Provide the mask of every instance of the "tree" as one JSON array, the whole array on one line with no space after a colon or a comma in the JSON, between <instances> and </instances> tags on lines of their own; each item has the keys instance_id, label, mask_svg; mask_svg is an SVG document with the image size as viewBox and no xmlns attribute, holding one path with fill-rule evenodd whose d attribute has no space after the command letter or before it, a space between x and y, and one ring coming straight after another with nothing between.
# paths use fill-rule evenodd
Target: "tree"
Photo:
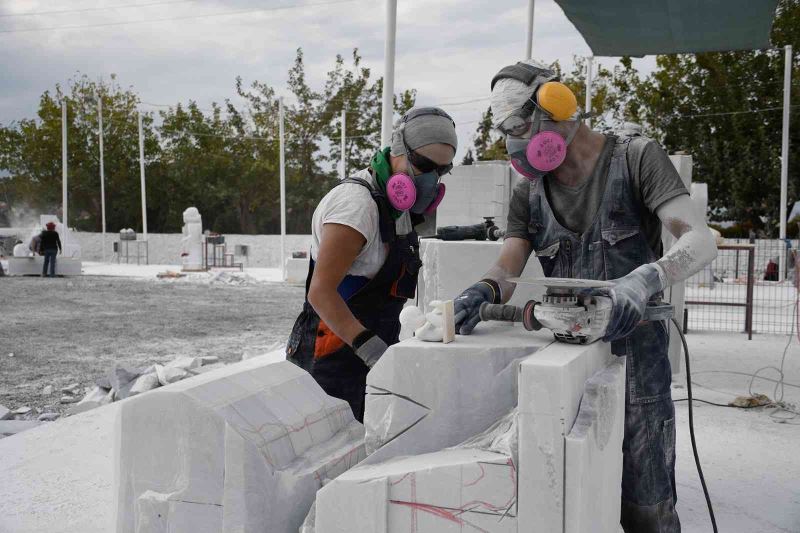
<instances>
[{"instance_id":1,"label":"tree","mask_svg":"<svg viewBox=\"0 0 800 533\"><path fill-rule=\"evenodd\" d=\"M475 157L477 161L507 160L507 155L504 138L497 132L493 129L493 117L491 107L484 112L477 128L476 134L473 140L473 144L475 149Z\"/></svg>"},{"instance_id":2,"label":"tree","mask_svg":"<svg viewBox=\"0 0 800 533\"><path fill-rule=\"evenodd\" d=\"M246 103L238 107L229 100L203 111L193 100L159 112L160 124L156 125L152 114L143 113L146 161L148 225L151 232L180 231L183 209L194 204L203 215L205 226L219 232L274 233L280 230L279 157L279 106L275 88L256 80L247 85L237 77L235 91ZM113 75L109 84L91 82L86 76L77 76L63 93L60 86L41 95L38 117L0 126L0 210L28 206L37 212L61 213L61 101L68 101L69 180L69 224L85 231L101 229L100 209L98 127L95 94L102 98L104 115L104 153L108 228L112 231L126 227L141 228L137 110L141 103L133 89L120 89ZM288 74L288 87L293 97L285 105L287 206L287 231L307 234L312 213L321 197L335 184L340 146L339 118L342 109L347 109L347 160L350 171L365 167L380 142L382 79L370 79L370 70L362 65L357 49L348 68L339 55L320 90L307 83L302 50L298 49L295 61ZM395 111L402 114L414 105L416 91L408 89L394 96Z\"/></svg>"},{"instance_id":3,"label":"tree","mask_svg":"<svg viewBox=\"0 0 800 533\"><path fill-rule=\"evenodd\" d=\"M302 50L298 49L294 64L290 70L288 86L295 99L286 105L286 124L287 232L308 233L312 213L321 198L336 182L336 165L340 157L340 135L339 118L343 108L347 110L347 158L350 171L365 167L373 154L380 146L382 78L370 83L370 70L361 66L361 59L357 50L353 50L353 64L351 69L345 68L343 59L338 55L333 68L327 75L325 83L321 90L314 90L306 81ZM273 88L254 81L249 89L244 89L240 79L237 83L237 91L248 103L247 115L262 137L274 136L277 145L277 102ZM407 90L394 97L395 112L402 113L414 106L415 90ZM329 156L322 154L321 147L329 146ZM279 217L279 211L273 210L274 215Z\"/></svg>"},{"instance_id":4,"label":"tree","mask_svg":"<svg viewBox=\"0 0 800 533\"><path fill-rule=\"evenodd\" d=\"M84 75L71 80L65 92L57 85L54 93L47 91L40 97L38 119L26 119L0 127L0 168L9 175L6 188L11 192L15 206L27 206L39 212L61 214L61 102L67 102L68 176L70 225L85 230L100 230L102 223L100 215L98 122L96 97L102 98L104 117L104 154L108 227L113 229L134 226L140 221L137 106L138 98L130 89L120 89L113 74L109 83L91 81ZM143 118L148 175L158 184L158 164L160 149L152 124L152 117L146 113ZM150 206L156 216L157 202Z\"/></svg>"},{"instance_id":5,"label":"tree","mask_svg":"<svg viewBox=\"0 0 800 533\"><path fill-rule=\"evenodd\" d=\"M683 150L694 156L693 180L708 183L712 218L719 220L735 220L755 228L765 235L775 237L780 207L779 202L782 90L784 57L782 48L765 50L657 56L657 70L645 79L633 82L634 96L625 107L626 115L645 124L647 132L658 139L671 151ZM779 4L771 35L772 44L781 48L787 44L800 46L800 1L782 0ZM789 205L798 195L800 180L796 167L789 164ZM790 164L800 156L800 134L795 126L791 134ZM800 96L793 90L791 123L796 125L800 117ZM800 73L800 60L794 55L792 75L795 81Z\"/></svg>"}]
</instances>

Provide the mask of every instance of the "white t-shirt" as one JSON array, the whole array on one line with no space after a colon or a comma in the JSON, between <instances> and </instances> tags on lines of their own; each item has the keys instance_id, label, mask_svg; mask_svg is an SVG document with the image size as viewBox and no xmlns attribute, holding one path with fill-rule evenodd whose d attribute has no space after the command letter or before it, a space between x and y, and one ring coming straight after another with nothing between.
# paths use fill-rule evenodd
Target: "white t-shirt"
<instances>
[{"instance_id":1,"label":"white t-shirt","mask_svg":"<svg viewBox=\"0 0 800 533\"><path fill-rule=\"evenodd\" d=\"M324 224L334 223L352 227L365 237L366 242L358 256L348 270L348 274L373 278L383 265L388 255L388 250L381 240L378 208L368 189L361 184L345 183L335 187L324 196L315 210L312 219L312 235L311 258L317 259ZM363 170L353 175L375 186L375 182L368 170Z\"/></svg>"}]
</instances>

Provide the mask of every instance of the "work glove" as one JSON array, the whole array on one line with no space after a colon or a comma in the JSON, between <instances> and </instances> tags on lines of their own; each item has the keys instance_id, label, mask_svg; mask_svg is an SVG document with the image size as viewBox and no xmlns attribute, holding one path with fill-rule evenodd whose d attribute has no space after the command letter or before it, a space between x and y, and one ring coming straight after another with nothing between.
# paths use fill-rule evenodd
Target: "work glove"
<instances>
[{"instance_id":1,"label":"work glove","mask_svg":"<svg viewBox=\"0 0 800 533\"><path fill-rule=\"evenodd\" d=\"M454 319L456 332L462 335L469 335L480 321L480 317L479 313L481 304L485 302L492 303L501 303L501 299L499 285L493 280L485 279L476 283L465 290L454 300Z\"/></svg>"},{"instance_id":2,"label":"work glove","mask_svg":"<svg viewBox=\"0 0 800 533\"><path fill-rule=\"evenodd\" d=\"M370 368L374 366L388 348L388 345L378 336L373 331L365 329L353 339L352 347L357 356Z\"/></svg>"},{"instance_id":3,"label":"work glove","mask_svg":"<svg viewBox=\"0 0 800 533\"><path fill-rule=\"evenodd\" d=\"M603 340L609 342L624 338L631 334L644 315L647 303L652 296L664 289L658 268L653 264L644 264L625 276L613 281L615 287L601 290L597 293L611 298L613 306L610 322Z\"/></svg>"}]
</instances>

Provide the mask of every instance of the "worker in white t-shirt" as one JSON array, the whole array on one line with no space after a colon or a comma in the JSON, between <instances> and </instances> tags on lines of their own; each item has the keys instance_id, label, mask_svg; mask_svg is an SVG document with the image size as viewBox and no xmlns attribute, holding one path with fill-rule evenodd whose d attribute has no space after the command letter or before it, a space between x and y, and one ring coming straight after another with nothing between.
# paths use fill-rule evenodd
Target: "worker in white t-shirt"
<instances>
[{"instance_id":1,"label":"worker in white t-shirt","mask_svg":"<svg viewBox=\"0 0 800 533\"><path fill-rule=\"evenodd\" d=\"M415 295L418 272L421 266L417 235L413 227L424 221L424 216L433 212L443 198L445 190L440 177L450 171L457 146L457 139L454 122L447 113L437 108L415 108L404 115L392 135L392 145L376 152L367 168L344 180L324 196L313 214L311 259L306 286L306 301L292 331L287 347L287 358L308 371L329 395L348 401L357 420L363 421L366 374L390 345L397 342L400 328L399 314L406 300Z\"/></svg>"}]
</instances>

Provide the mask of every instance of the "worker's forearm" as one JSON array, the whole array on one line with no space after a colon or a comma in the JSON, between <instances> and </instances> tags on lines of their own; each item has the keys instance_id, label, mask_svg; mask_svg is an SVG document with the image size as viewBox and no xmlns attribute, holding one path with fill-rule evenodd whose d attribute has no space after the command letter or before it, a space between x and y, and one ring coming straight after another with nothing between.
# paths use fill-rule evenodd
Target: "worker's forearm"
<instances>
[{"instance_id":1,"label":"worker's forearm","mask_svg":"<svg viewBox=\"0 0 800 533\"><path fill-rule=\"evenodd\" d=\"M512 237L505 240L502 247L500 256L484 277L496 281L500 287L501 291L501 299L503 303L508 302L512 296L516 288L516 284L508 281L509 278L519 277L524 269L532 249L528 241L520 238Z\"/></svg>"},{"instance_id":2,"label":"worker's forearm","mask_svg":"<svg viewBox=\"0 0 800 533\"><path fill-rule=\"evenodd\" d=\"M699 228L689 229L682 234L677 241L656 264L662 269L664 276L663 283L665 288L673 284L684 280L696 273L716 258L717 252L716 239L708 227L704 226ZM673 224L680 224L680 221L674 221Z\"/></svg>"},{"instance_id":3,"label":"worker's forearm","mask_svg":"<svg viewBox=\"0 0 800 533\"><path fill-rule=\"evenodd\" d=\"M504 304L513 296L513 294L517 284L507 281L510 278L518 277L521 272L514 273L507 270L497 263L482 277L496 281L500 287L501 291L501 299Z\"/></svg>"},{"instance_id":4,"label":"worker's forearm","mask_svg":"<svg viewBox=\"0 0 800 533\"><path fill-rule=\"evenodd\" d=\"M352 345L353 340L358 334L362 332L365 328L355 317L337 290L329 290L319 288L309 291L308 297L309 302L320 317L335 334L349 345Z\"/></svg>"}]
</instances>

